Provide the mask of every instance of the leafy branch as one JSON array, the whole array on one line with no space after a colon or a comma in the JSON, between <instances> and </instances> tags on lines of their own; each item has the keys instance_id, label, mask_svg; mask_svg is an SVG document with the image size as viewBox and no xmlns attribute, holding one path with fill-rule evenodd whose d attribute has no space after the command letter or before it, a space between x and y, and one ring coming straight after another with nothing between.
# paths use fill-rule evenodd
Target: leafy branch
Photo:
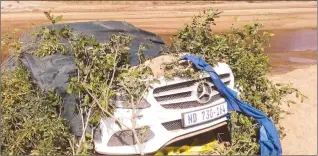
<instances>
[{"instance_id":1,"label":"leafy branch","mask_svg":"<svg viewBox=\"0 0 318 156\"><path fill-rule=\"evenodd\" d=\"M63 16L61 15L54 18L54 15L51 15L51 10L48 12L44 12L44 13L48 20L50 20L52 24L55 24L62 20Z\"/></svg>"}]
</instances>

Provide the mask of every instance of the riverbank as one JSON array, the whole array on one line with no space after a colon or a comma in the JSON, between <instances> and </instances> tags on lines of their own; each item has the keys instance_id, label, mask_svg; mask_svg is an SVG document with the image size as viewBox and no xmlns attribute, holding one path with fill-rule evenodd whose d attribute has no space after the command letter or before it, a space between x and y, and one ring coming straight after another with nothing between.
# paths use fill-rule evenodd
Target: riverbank
<instances>
[{"instance_id":1,"label":"riverbank","mask_svg":"<svg viewBox=\"0 0 318 156\"><path fill-rule=\"evenodd\" d=\"M216 2L184 2L180 1L172 2L124 2L120 1L112 2L65 2L25 1L15 2L6 1L1 3L1 34L12 30L9 28L17 28L24 30L37 26L45 24L50 24L42 12L51 10L52 14L57 15L63 15L63 19L61 23L101 20L118 20L128 22L140 28L162 35L171 35L176 33L179 28L183 27L185 23L191 22L191 18L208 8L214 8L223 11L220 18L216 19L217 26L212 27L215 32L223 32L229 30L233 23L238 27L255 22L259 22L265 25L264 30L282 29L292 29L317 28L316 18L317 19L316 9L317 3L313 1L306 2L302 1L297 2L272 2L268 1L260 2Z\"/></svg>"}]
</instances>

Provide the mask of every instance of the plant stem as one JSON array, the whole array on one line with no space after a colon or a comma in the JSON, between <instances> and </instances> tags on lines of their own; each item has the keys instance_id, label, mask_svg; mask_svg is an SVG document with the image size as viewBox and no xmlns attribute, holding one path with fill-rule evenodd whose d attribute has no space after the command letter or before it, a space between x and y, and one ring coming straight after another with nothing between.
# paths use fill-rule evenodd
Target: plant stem
<instances>
[{"instance_id":1,"label":"plant stem","mask_svg":"<svg viewBox=\"0 0 318 156\"><path fill-rule=\"evenodd\" d=\"M76 152L76 154L80 154L79 153L81 149L81 145L83 141L85 138L85 133L88 126L89 119L91 114L92 108L94 108L94 107L96 103L95 101L92 106L90 108L88 112L87 117L85 124L86 125L82 125L85 126L83 130L83 132L81 138L79 142L79 146Z\"/></svg>"},{"instance_id":2,"label":"plant stem","mask_svg":"<svg viewBox=\"0 0 318 156\"><path fill-rule=\"evenodd\" d=\"M116 68L117 64L116 60L117 60L118 51L116 50L115 49L115 54L114 61L113 70L111 79L106 92L106 99L108 99L109 95L108 95L112 84L115 76ZM109 102L108 104L108 101L106 103L108 107Z\"/></svg>"}]
</instances>

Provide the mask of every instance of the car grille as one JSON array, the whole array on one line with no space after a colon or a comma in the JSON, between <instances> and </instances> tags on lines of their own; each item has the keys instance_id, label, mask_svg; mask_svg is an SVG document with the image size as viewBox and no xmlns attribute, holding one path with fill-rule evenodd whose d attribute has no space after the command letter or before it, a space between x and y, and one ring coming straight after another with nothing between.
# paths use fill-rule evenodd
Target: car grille
<instances>
[{"instance_id":1,"label":"car grille","mask_svg":"<svg viewBox=\"0 0 318 156\"><path fill-rule=\"evenodd\" d=\"M173 120L175 121L171 121L163 123L161 124L169 131L175 130L182 129L182 121L180 120Z\"/></svg>"},{"instance_id":2,"label":"car grille","mask_svg":"<svg viewBox=\"0 0 318 156\"><path fill-rule=\"evenodd\" d=\"M118 132L114 133L108 142L108 144L106 145L114 147L115 146L124 146L133 145L137 144L137 142L134 137L133 132L130 130L126 130ZM143 128L141 129L136 129L137 135L139 139L140 143L144 143L152 139L155 135L149 128Z\"/></svg>"},{"instance_id":3,"label":"car grille","mask_svg":"<svg viewBox=\"0 0 318 156\"><path fill-rule=\"evenodd\" d=\"M213 96L210 101L211 102L205 103L200 103L197 101L191 101L179 103L175 103L166 105L163 105L161 106L167 109L183 109L197 107L203 106L211 103L214 101L221 99L223 97L219 94L214 96Z\"/></svg>"},{"instance_id":4,"label":"car grille","mask_svg":"<svg viewBox=\"0 0 318 156\"><path fill-rule=\"evenodd\" d=\"M167 109L185 109L195 107L199 107L205 105L211 104L212 102L222 98L222 97L219 93L209 77L198 80L192 80L175 84L159 87L154 89L153 94L156 101L163 107ZM202 80L210 83L212 87L213 95L211 99L206 103L201 103L192 97L193 92L196 88L196 84L200 81L202 81ZM226 74L222 74L220 75L220 79L228 86L230 83L230 75L231 74L227 73Z\"/></svg>"}]
</instances>

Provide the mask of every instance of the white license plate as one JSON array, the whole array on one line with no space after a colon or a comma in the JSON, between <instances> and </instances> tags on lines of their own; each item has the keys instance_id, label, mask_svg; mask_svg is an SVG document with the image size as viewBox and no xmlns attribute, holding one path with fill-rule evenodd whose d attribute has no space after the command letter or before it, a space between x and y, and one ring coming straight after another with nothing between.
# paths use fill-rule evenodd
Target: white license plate
<instances>
[{"instance_id":1,"label":"white license plate","mask_svg":"<svg viewBox=\"0 0 318 156\"><path fill-rule=\"evenodd\" d=\"M223 103L218 105L203 109L185 113L182 114L183 127L188 127L211 121L217 118L224 116L227 112L227 107L226 103Z\"/></svg>"}]
</instances>

